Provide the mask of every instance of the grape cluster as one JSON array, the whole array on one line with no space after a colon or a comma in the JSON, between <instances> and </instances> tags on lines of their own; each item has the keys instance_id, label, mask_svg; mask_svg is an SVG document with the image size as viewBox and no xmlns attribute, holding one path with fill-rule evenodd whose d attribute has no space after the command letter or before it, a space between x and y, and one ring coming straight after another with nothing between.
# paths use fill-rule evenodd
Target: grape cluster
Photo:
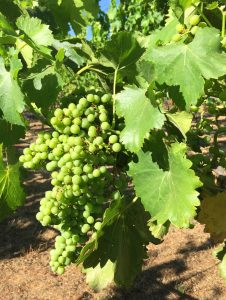
<instances>
[{"instance_id":1,"label":"grape cluster","mask_svg":"<svg viewBox=\"0 0 226 300\"><path fill-rule=\"evenodd\" d=\"M109 201L109 195L112 195L112 199L117 199L122 191L127 185L127 179L125 175L114 171L118 152L120 152L122 147L119 141L118 131L114 130L111 125L112 96L108 94L104 94L101 98L99 95L88 94L86 98L81 98L77 105L71 102L65 109L57 108L50 122L54 130L53 132L39 133L35 142L30 144L29 148L24 149L23 154L20 159L24 167L33 169L45 166L47 171L51 172L51 182L53 189L45 193L45 197L40 201L40 210L36 216L43 226L53 225L61 234L56 238L55 245L55 249L51 250L51 259L50 264L53 271L62 274L66 266L75 260L81 245L87 241L90 234L100 229L104 210Z\"/></svg>"},{"instance_id":2,"label":"grape cluster","mask_svg":"<svg viewBox=\"0 0 226 300\"><path fill-rule=\"evenodd\" d=\"M191 37L195 36L199 28L203 28L207 26L208 25L204 22L200 22L200 16L198 15L194 15L189 18L189 24L187 28L186 27L184 24L178 23L176 27L176 29L177 33L173 35L172 40L172 42L177 42L181 40L184 35L188 35L189 33L191 36Z\"/></svg>"}]
</instances>

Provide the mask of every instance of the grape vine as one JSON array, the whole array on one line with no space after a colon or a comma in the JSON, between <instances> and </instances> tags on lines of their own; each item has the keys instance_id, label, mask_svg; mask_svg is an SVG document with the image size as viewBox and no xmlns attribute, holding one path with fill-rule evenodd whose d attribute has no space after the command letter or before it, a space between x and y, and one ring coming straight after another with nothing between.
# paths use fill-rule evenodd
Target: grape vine
<instances>
[{"instance_id":1,"label":"grape vine","mask_svg":"<svg viewBox=\"0 0 226 300\"><path fill-rule=\"evenodd\" d=\"M220 273L226 281L226 255L224 223L217 222L224 217L225 184L222 178L226 167L225 152L219 140L225 135L224 120L226 108L226 61L225 32L226 14L224 1L191 1L173 0L163 3L159 1L121 1L118 7L113 0L108 12L102 12L97 0L63 1L26 1L3 0L4 4L0 6L0 189L0 221L24 202L24 196L19 171L20 167L33 170L39 169L49 172L52 187L40 201L40 207L35 218L44 226L51 226L58 231L54 248L50 252L50 266L53 272L62 275L69 263L82 264L90 285L98 290L114 280L117 285L130 286L141 269L143 261L147 255L147 245L161 243L171 224L179 228L191 228L195 220L205 225L205 229L217 243L222 243L215 256L221 260ZM45 125L46 130L40 133L18 158L12 149L28 129L27 110ZM86 41L87 26L93 27L93 36L90 41Z\"/></svg>"}]
</instances>

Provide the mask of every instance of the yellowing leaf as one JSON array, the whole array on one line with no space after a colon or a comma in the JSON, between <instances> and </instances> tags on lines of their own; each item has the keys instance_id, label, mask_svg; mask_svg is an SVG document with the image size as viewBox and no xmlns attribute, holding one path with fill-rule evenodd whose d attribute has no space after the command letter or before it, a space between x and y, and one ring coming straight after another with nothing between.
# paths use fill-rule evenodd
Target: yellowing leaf
<instances>
[{"instance_id":1,"label":"yellowing leaf","mask_svg":"<svg viewBox=\"0 0 226 300\"><path fill-rule=\"evenodd\" d=\"M217 195L211 196L206 196L201 203L201 208L200 212L198 216L198 220L201 224L205 224L205 231L211 234L211 235L215 240L219 241L223 241L226 237L226 193L218 193Z\"/></svg>"}]
</instances>

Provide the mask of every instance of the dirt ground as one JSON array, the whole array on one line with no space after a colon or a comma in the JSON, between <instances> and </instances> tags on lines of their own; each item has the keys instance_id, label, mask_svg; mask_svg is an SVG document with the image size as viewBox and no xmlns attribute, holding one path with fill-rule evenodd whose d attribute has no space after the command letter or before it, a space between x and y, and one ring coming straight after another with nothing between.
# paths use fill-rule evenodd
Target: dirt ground
<instances>
[{"instance_id":1,"label":"dirt ground","mask_svg":"<svg viewBox=\"0 0 226 300\"><path fill-rule=\"evenodd\" d=\"M70 266L62 277L55 275L50 271L48 263L49 254L56 232L50 228L43 228L35 219L35 215L38 211L39 201L49 184L48 175L44 173L28 172L25 176L24 186L27 194L26 205L20 208L4 222L0 224L0 300L79 300L98 299L102 300L113 299L139 300L148 299L191 299L216 300L226 299L226 286L218 274L217 261L212 255L214 249L208 234L204 233L204 227L197 224L194 229L182 230L172 228L162 244L157 246L149 244L149 257L144 263L143 271L137 278L133 286L127 290L111 286L99 293L95 293L86 285L85 278L76 266ZM40 130L40 124L32 123L31 133L21 142L20 147L24 147L32 137L34 131Z\"/></svg>"}]
</instances>

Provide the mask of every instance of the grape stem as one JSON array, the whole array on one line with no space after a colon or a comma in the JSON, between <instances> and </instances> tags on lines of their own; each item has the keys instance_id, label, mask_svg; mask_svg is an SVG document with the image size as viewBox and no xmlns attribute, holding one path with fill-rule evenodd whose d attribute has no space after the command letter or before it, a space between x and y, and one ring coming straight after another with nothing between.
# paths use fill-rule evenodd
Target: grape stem
<instances>
[{"instance_id":1,"label":"grape stem","mask_svg":"<svg viewBox=\"0 0 226 300\"><path fill-rule=\"evenodd\" d=\"M225 31L226 19L226 13L223 9L221 10L220 8L220 10L222 14L222 33L221 34L223 39L225 35Z\"/></svg>"},{"instance_id":2,"label":"grape stem","mask_svg":"<svg viewBox=\"0 0 226 300\"><path fill-rule=\"evenodd\" d=\"M115 126L115 122L116 122L115 118L116 110L115 103L116 91L117 77L119 66L120 65L118 65L115 70L114 75L113 90L113 97L112 95L113 101L113 116L112 127L114 130Z\"/></svg>"}]
</instances>

